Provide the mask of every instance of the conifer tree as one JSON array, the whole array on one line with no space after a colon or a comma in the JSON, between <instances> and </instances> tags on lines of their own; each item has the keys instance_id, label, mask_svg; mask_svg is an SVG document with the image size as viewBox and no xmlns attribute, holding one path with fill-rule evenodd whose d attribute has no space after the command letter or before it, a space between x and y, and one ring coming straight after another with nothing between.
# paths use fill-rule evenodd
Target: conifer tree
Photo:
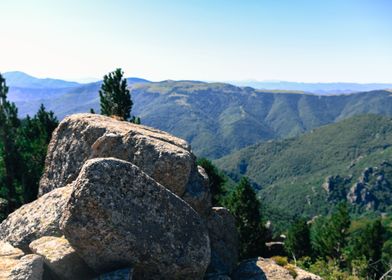
<instances>
[{"instance_id":1,"label":"conifer tree","mask_svg":"<svg viewBox=\"0 0 392 280\"><path fill-rule=\"evenodd\" d=\"M337 207L334 213L328 218L318 218L315 223L312 227L312 232L311 236L312 246L315 250L318 256L325 258L329 257L337 260L341 260L342 258L343 249L347 246L349 232L348 231L351 222L346 203L340 203Z\"/></svg>"},{"instance_id":2,"label":"conifer tree","mask_svg":"<svg viewBox=\"0 0 392 280\"><path fill-rule=\"evenodd\" d=\"M224 184L226 183L226 179L225 177L211 161L205 158L201 158L197 160L197 164L201 166L206 172L208 176L209 180L209 184L210 190L212 197L212 206L222 206L222 205L221 201L224 196L226 193L224 189Z\"/></svg>"},{"instance_id":3,"label":"conifer tree","mask_svg":"<svg viewBox=\"0 0 392 280\"><path fill-rule=\"evenodd\" d=\"M14 141L17 135L17 130L20 125L20 121L17 115L17 109L14 103L12 103L7 100L8 88L5 80L0 73L0 138L1 152L3 159L4 176L2 181L3 189L5 189L6 197L8 204L8 213L12 212L17 207L19 203L17 194L18 182L17 178L20 173L20 158Z\"/></svg>"},{"instance_id":4,"label":"conifer tree","mask_svg":"<svg viewBox=\"0 0 392 280\"><path fill-rule=\"evenodd\" d=\"M299 219L290 227L284 244L286 249L287 253L295 259L295 260L304 256L311 256L310 232L310 228L305 219Z\"/></svg>"},{"instance_id":5,"label":"conifer tree","mask_svg":"<svg viewBox=\"0 0 392 280\"><path fill-rule=\"evenodd\" d=\"M57 119L52 111L46 111L45 107L41 105L36 115L32 118L28 117L22 121L17 143L22 162L21 167L22 171L21 179L21 183L23 195L23 202L27 203L37 198L39 180L42 174L48 145L51 138L52 133L59 123Z\"/></svg>"},{"instance_id":6,"label":"conifer tree","mask_svg":"<svg viewBox=\"0 0 392 280\"><path fill-rule=\"evenodd\" d=\"M366 258L369 265L366 272L369 279L378 278L382 275L383 268L382 255L383 251L383 247L385 240L385 234L386 232L379 218L368 225L363 229L359 230L352 238L350 243L349 252L349 256L350 262L357 259Z\"/></svg>"},{"instance_id":7,"label":"conifer tree","mask_svg":"<svg viewBox=\"0 0 392 280\"><path fill-rule=\"evenodd\" d=\"M240 258L243 259L255 257L262 255L265 249L265 242L266 230L263 225L260 210L260 203L257 198L255 193L250 184L247 178L243 177L236 188L229 197L227 205L230 211L235 217L240 240Z\"/></svg>"},{"instance_id":8,"label":"conifer tree","mask_svg":"<svg viewBox=\"0 0 392 280\"><path fill-rule=\"evenodd\" d=\"M104 76L103 81L101 88L99 92L100 100L101 114L109 116L116 116L124 120L129 120L131 116L131 111L133 103L131 99L130 92L127 87L127 80L123 78L123 71L119 68L114 71Z\"/></svg>"}]
</instances>

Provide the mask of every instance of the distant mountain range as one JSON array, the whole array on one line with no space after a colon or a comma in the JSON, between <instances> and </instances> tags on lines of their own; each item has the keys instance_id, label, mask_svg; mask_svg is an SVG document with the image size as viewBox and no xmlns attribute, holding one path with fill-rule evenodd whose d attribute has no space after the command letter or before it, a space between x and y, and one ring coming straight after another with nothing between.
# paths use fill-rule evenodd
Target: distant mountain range
<instances>
[{"instance_id":1,"label":"distant mountain range","mask_svg":"<svg viewBox=\"0 0 392 280\"><path fill-rule=\"evenodd\" d=\"M392 84L382 83L369 83L365 84L353 83L302 83L298 82L276 81L271 82L263 81L232 81L231 84L239 86L245 86L252 87L257 89L272 90L280 90L299 91L311 93L331 95L332 94L347 94L357 92L371 91L375 90L392 89Z\"/></svg>"},{"instance_id":2,"label":"distant mountain range","mask_svg":"<svg viewBox=\"0 0 392 280\"><path fill-rule=\"evenodd\" d=\"M45 79L36 78L27 74L23 72L17 71L7 72L3 74L6 80L8 85L12 87L24 88L37 89L44 89L49 88L53 89L68 88L75 87L81 85L79 83L66 81L58 79L45 78Z\"/></svg>"},{"instance_id":3,"label":"distant mountain range","mask_svg":"<svg viewBox=\"0 0 392 280\"><path fill-rule=\"evenodd\" d=\"M214 159L227 155L237 150L259 142L296 136L320 126L339 121L352 116L371 113L392 117L392 93L386 90L382 90L343 95L324 96L287 91L257 90L249 87L238 87L223 83L209 83L193 81L174 81L152 82L138 78L128 78L134 104L133 114L141 117L143 123L169 132L190 142L195 153L199 156L204 156ZM99 100L98 91L102 82L83 84L50 79L37 79L21 73L5 73L10 90L9 98L17 104L20 116L34 115L42 103L61 119L67 115L79 112L87 112L92 108L99 113Z\"/></svg>"}]
</instances>

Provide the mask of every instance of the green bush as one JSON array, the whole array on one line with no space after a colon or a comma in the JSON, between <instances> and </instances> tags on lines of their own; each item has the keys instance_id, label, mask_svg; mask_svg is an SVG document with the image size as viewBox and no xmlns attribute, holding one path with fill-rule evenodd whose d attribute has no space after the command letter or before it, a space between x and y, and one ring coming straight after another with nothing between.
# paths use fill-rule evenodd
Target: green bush
<instances>
[{"instance_id":1,"label":"green bush","mask_svg":"<svg viewBox=\"0 0 392 280\"><path fill-rule=\"evenodd\" d=\"M277 265L284 267L288 265L288 261L287 257L279 256L275 256L271 257L272 261L273 259Z\"/></svg>"}]
</instances>

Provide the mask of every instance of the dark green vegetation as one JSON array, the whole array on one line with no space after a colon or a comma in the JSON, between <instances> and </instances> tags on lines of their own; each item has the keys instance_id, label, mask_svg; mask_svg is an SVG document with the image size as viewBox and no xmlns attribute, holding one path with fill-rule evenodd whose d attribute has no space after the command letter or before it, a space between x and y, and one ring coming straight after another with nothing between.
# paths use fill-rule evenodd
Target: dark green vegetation
<instances>
[{"instance_id":1,"label":"dark green vegetation","mask_svg":"<svg viewBox=\"0 0 392 280\"><path fill-rule=\"evenodd\" d=\"M189 81L168 81L153 83L139 79L127 79L135 105L132 109L134 113L142 118L144 124L164 130L190 142L196 155L214 159L229 154L236 150L259 142L273 139L290 137L298 135L320 126L338 121L356 115L371 113L388 116L392 116L392 103L391 92L383 90L346 95L332 96L321 96L283 91L263 91L250 88L243 88L221 83L208 83ZM99 110L99 98L98 93L101 83L99 82L66 89L34 91L18 89L11 92L10 97L15 100L21 114L34 114L41 103L54 112L61 119L67 114L79 112L88 112L92 107L98 114Z\"/></svg>"},{"instance_id":2,"label":"dark green vegetation","mask_svg":"<svg viewBox=\"0 0 392 280\"><path fill-rule=\"evenodd\" d=\"M223 201L227 192L225 187L227 183L228 179L224 174L213 165L211 161L205 158L201 158L197 160L197 165L201 166L206 172L208 176L209 182L209 186L211 194L211 201L213 206L221 206L224 204Z\"/></svg>"},{"instance_id":3,"label":"dark green vegetation","mask_svg":"<svg viewBox=\"0 0 392 280\"><path fill-rule=\"evenodd\" d=\"M36 115L32 119L28 116L21 121L18 117L18 111L14 103L8 101L7 97L8 89L5 79L0 75L0 220L17 208L23 204L33 201L37 196L39 180L43 171L44 163L47 147L53 131L58 123L52 112L47 112L42 104Z\"/></svg>"},{"instance_id":4,"label":"dark green vegetation","mask_svg":"<svg viewBox=\"0 0 392 280\"><path fill-rule=\"evenodd\" d=\"M346 279L356 280L363 279L379 279L385 272L391 268L391 254L390 241L392 237L391 220L379 217L371 220L362 219L356 220L351 220L346 203L341 203L331 215L317 218L310 223L305 223L301 220L296 222L289 228L285 245L288 255L300 266L323 277L323 279L329 280ZM306 253L303 247L307 248Z\"/></svg>"},{"instance_id":5,"label":"dark green vegetation","mask_svg":"<svg viewBox=\"0 0 392 280\"><path fill-rule=\"evenodd\" d=\"M262 255L265 249L266 235L266 230L263 224L260 209L260 203L258 200L254 191L246 177L243 177L232 192L227 198L226 206L235 217L240 243L239 255L241 259L245 259L255 257Z\"/></svg>"},{"instance_id":6,"label":"dark green vegetation","mask_svg":"<svg viewBox=\"0 0 392 280\"><path fill-rule=\"evenodd\" d=\"M277 221L289 220L297 216L309 218L319 214L327 214L334 205L341 201L349 201L351 213L361 214L366 211L391 212L392 192L392 122L390 118L372 115L351 118L338 123L315 129L305 135L295 138L258 144L241 150L216 161L216 164L234 178L245 175L260 188L259 195L264 205L278 215L272 218Z\"/></svg>"},{"instance_id":7,"label":"dark green vegetation","mask_svg":"<svg viewBox=\"0 0 392 280\"><path fill-rule=\"evenodd\" d=\"M108 116L116 116L124 120L129 120L131 116L131 111L133 103L131 99L130 92L127 85L127 80L123 78L123 71L119 68L114 71L104 76L102 85L100 90L99 90L101 114Z\"/></svg>"}]
</instances>

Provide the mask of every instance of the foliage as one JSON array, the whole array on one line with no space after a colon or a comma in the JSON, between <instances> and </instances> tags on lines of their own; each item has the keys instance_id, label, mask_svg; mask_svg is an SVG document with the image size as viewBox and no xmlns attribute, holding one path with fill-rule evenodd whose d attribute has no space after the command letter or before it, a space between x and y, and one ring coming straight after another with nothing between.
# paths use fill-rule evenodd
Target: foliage
<instances>
[{"instance_id":1,"label":"foliage","mask_svg":"<svg viewBox=\"0 0 392 280\"><path fill-rule=\"evenodd\" d=\"M311 265L310 264L309 270L310 272L320 276L321 277L325 280L358 280L362 279L356 276L352 276L349 272L342 270L339 266L338 261L331 259L330 260L318 259L316 262Z\"/></svg>"},{"instance_id":2,"label":"foliage","mask_svg":"<svg viewBox=\"0 0 392 280\"><path fill-rule=\"evenodd\" d=\"M287 270L288 270L289 274L295 279L298 275L295 269L295 266L290 264L288 264L283 267Z\"/></svg>"},{"instance_id":3,"label":"foliage","mask_svg":"<svg viewBox=\"0 0 392 280\"><path fill-rule=\"evenodd\" d=\"M0 75L0 132L1 152L3 163L3 175L1 178L2 191L5 195L5 197L8 202L8 207L7 211L8 213L14 209L19 205L17 196L18 186L18 182L20 171L20 166L21 160L14 140L16 139L18 129L20 125L20 121L17 116L17 109L14 103L9 102L7 99L8 88L5 79Z\"/></svg>"},{"instance_id":4,"label":"foliage","mask_svg":"<svg viewBox=\"0 0 392 280\"><path fill-rule=\"evenodd\" d=\"M21 181L23 197L23 203L27 203L33 201L37 196L39 180L42 174L47 150L47 146L51 138L52 133L59 123L53 112L47 112L44 106L42 104L36 115L32 118L28 117L24 119L18 133L17 143L20 156L22 160L21 173Z\"/></svg>"},{"instance_id":5,"label":"foliage","mask_svg":"<svg viewBox=\"0 0 392 280\"><path fill-rule=\"evenodd\" d=\"M366 227L353 233L350 241L350 245L348 249L348 260L354 263L359 260L366 261L367 264L366 271L364 271L368 277L372 277L379 278L382 274L384 266L381 260L382 258L382 251L385 240L385 230L382 224L380 219L376 219L376 220L367 225Z\"/></svg>"},{"instance_id":6,"label":"foliage","mask_svg":"<svg viewBox=\"0 0 392 280\"><path fill-rule=\"evenodd\" d=\"M19 119L17 113L18 111L15 105L7 100L8 88L0 73L0 174L0 198L7 200L7 208L0 211L0 220L4 218L22 204L30 202L36 198L38 190L38 184L43 170L47 147L53 131L58 126L58 121L52 112L47 112L42 104L35 117L31 118L28 116L23 120Z\"/></svg>"},{"instance_id":7,"label":"foliage","mask_svg":"<svg viewBox=\"0 0 392 280\"><path fill-rule=\"evenodd\" d=\"M249 176L250 180L261 186L261 190L258 194L263 204L278 213L285 213L289 216L301 216L308 218L318 215L327 215L334 204L346 200L351 187L357 183L363 185L368 195L364 200L354 200L355 207L350 208L351 213L361 214L370 211L392 212L392 159L392 122L390 118L372 115L367 115L352 118L316 129L311 132L296 138L262 143L246 148L214 162L219 167L229 174ZM372 169L368 176L364 176L365 170ZM276 219L271 221L275 224L280 221Z\"/></svg>"},{"instance_id":8,"label":"foliage","mask_svg":"<svg viewBox=\"0 0 392 280\"><path fill-rule=\"evenodd\" d=\"M230 195L227 202L227 206L236 219L237 229L239 234L240 244L240 258L243 259L261 256L265 249L265 237L266 231L262 221L260 210L260 203L256 197L256 195L248 180L244 176L241 180L235 190Z\"/></svg>"},{"instance_id":9,"label":"foliage","mask_svg":"<svg viewBox=\"0 0 392 280\"><path fill-rule=\"evenodd\" d=\"M276 264L283 267L287 265L288 265L288 261L287 257L279 256L274 256L270 258L275 261Z\"/></svg>"},{"instance_id":10,"label":"foliage","mask_svg":"<svg viewBox=\"0 0 392 280\"><path fill-rule=\"evenodd\" d=\"M311 249L310 238L310 228L305 219L299 219L291 225L288 231L287 236L284 243L286 251L287 251L288 255L294 257L295 259L312 255Z\"/></svg>"},{"instance_id":11,"label":"foliage","mask_svg":"<svg viewBox=\"0 0 392 280\"><path fill-rule=\"evenodd\" d=\"M205 158L201 158L197 160L197 164L202 167L206 172L208 176L209 180L209 184L210 190L212 196L211 201L212 199L212 206L221 206L223 205L222 201L226 193L224 186L227 181L227 180L224 174L219 170L216 167L211 161Z\"/></svg>"},{"instance_id":12,"label":"foliage","mask_svg":"<svg viewBox=\"0 0 392 280\"><path fill-rule=\"evenodd\" d=\"M129 120L131 116L131 111L133 103L131 99L130 92L127 87L127 80L123 78L123 71L119 68L114 71L104 76L100 91L99 91L101 111L101 114L109 116L116 116L121 118L124 120Z\"/></svg>"},{"instance_id":13,"label":"foliage","mask_svg":"<svg viewBox=\"0 0 392 280\"><path fill-rule=\"evenodd\" d=\"M333 214L329 218L325 219L319 218L312 227L311 240L313 248L318 256L322 256L324 259L331 258L342 262L343 251L347 244L348 240L348 231L350 224L350 218L348 212L347 205L343 203L337 206L337 208Z\"/></svg>"}]
</instances>

